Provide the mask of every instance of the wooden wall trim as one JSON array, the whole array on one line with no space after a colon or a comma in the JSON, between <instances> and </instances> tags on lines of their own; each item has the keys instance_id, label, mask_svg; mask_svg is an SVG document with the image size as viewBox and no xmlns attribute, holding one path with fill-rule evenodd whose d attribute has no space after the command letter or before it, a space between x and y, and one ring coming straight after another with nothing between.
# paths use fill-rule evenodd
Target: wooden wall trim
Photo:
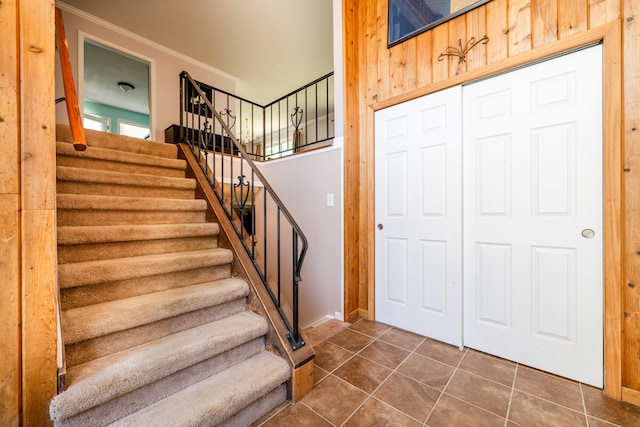
<instances>
[{"instance_id":1,"label":"wooden wall trim","mask_svg":"<svg viewBox=\"0 0 640 427\"><path fill-rule=\"evenodd\" d=\"M623 151L623 129L622 56L621 26L618 20L603 37L603 114L604 150L603 154L604 224L604 355L605 391L608 396L618 399L622 399L622 297L625 239L625 222L623 170L624 166Z\"/></svg>"},{"instance_id":2,"label":"wooden wall trim","mask_svg":"<svg viewBox=\"0 0 640 427\"><path fill-rule=\"evenodd\" d=\"M626 239L625 262L622 297L623 302L622 353L623 365L622 369L623 387L637 391L632 401L640 406L640 340L640 257L638 251L640 247L640 89L640 50L638 46L640 38L640 1L624 1L624 17L622 33L623 43L624 80L622 89L624 112L623 129L625 153L625 170L624 175L625 187ZM626 396L632 395L623 391L623 399L627 400Z\"/></svg>"}]
</instances>

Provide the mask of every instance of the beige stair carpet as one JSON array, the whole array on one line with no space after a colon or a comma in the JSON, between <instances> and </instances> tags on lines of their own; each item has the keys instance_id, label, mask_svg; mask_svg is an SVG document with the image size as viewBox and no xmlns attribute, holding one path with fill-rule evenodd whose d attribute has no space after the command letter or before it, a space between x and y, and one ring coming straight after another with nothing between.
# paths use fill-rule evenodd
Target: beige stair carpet
<instances>
[{"instance_id":1,"label":"beige stair carpet","mask_svg":"<svg viewBox=\"0 0 640 427\"><path fill-rule=\"evenodd\" d=\"M250 289L245 281L231 276L234 253L217 245L218 225L207 221L205 200L195 199L196 181L185 177L186 161L178 159L176 146L87 130L88 150L77 153L73 148L68 126L57 127L58 280L60 289L62 335L67 357L67 389L51 400L50 413L55 426L104 426L108 425L167 426L249 425L286 399L292 367L284 360L266 350L265 339L270 327L267 320L247 310L246 300Z\"/></svg>"}]
</instances>

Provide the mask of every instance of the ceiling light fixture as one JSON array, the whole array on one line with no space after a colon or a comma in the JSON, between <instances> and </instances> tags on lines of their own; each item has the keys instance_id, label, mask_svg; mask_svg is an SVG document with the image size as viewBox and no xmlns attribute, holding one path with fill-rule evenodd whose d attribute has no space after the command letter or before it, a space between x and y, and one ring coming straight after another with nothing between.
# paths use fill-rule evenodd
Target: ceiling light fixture
<instances>
[{"instance_id":1,"label":"ceiling light fixture","mask_svg":"<svg viewBox=\"0 0 640 427\"><path fill-rule=\"evenodd\" d=\"M134 85L131 84L127 82L121 82L123 81L117 83L117 84L122 91L127 92L131 91L135 89Z\"/></svg>"}]
</instances>

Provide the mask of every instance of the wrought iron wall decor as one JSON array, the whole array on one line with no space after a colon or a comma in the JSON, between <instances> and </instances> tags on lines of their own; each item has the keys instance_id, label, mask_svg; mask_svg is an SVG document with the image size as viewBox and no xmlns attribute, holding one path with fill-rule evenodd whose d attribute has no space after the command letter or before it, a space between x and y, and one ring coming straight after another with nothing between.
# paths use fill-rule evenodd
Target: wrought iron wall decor
<instances>
[{"instance_id":1,"label":"wrought iron wall decor","mask_svg":"<svg viewBox=\"0 0 640 427\"><path fill-rule=\"evenodd\" d=\"M448 46L445 50L445 52L441 53L438 58L438 62L444 60L447 56L458 57L459 59L459 63L466 62L466 54L473 48L480 43L485 44L489 43L489 39L486 35L480 39L476 41L475 37L471 37L467 42L463 48L461 39L458 40L459 48Z\"/></svg>"},{"instance_id":2,"label":"wrought iron wall decor","mask_svg":"<svg viewBox=\"0 0 640 427\"><path fill-rule=\"evenodd\" d=\"M388 20L388 47L395 45L415 36L486 3L491 0L389 0L388 7L389 11Z\"/></svg>"}]
</instances>

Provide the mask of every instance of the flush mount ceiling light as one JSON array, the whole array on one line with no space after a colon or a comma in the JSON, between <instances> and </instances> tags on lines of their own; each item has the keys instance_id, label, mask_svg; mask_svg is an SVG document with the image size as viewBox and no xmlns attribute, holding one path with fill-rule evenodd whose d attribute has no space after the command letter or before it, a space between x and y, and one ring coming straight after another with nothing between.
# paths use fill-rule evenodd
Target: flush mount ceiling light
<instances>
[{"instance_id":1,"label":"flush mount ceiling light","mask_svg":"<svg viewBox=\"0 0 640 427\"><path fill-rule=\"evenodd\" d=\"M118 82L117 84L120 88L122 91L127 92L131 91L135 89L134 85L131 84L127 82Z\"/></svg>"}]
</instances>

